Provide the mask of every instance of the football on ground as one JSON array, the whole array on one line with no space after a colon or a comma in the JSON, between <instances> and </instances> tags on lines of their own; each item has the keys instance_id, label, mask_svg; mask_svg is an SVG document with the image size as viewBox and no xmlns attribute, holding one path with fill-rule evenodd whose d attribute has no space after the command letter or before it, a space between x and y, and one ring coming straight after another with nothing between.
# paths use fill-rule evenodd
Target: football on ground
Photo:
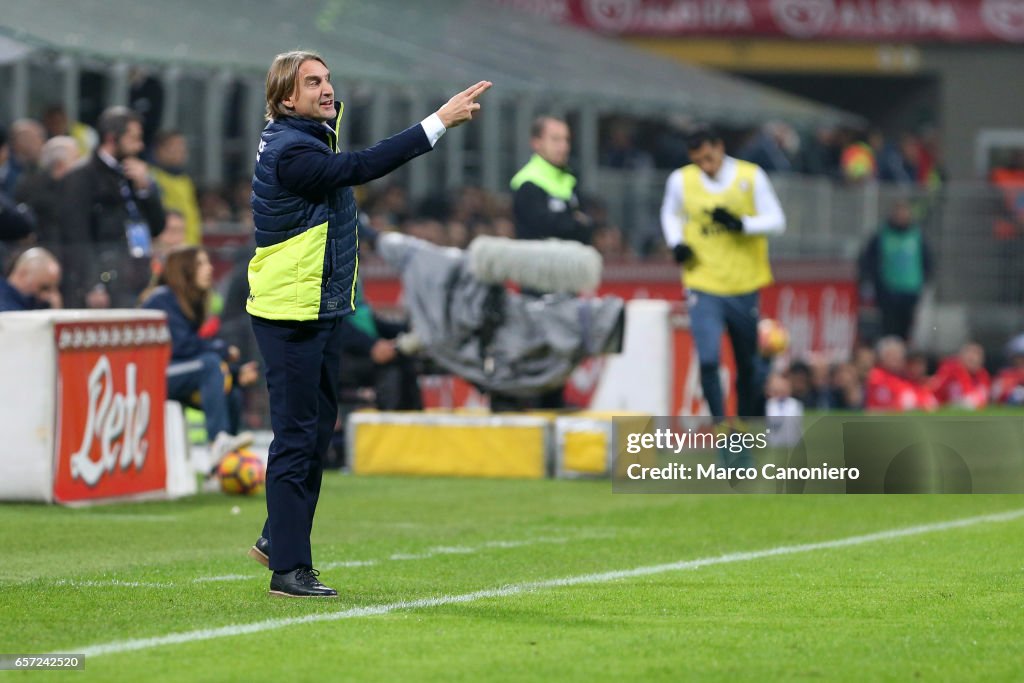
<instances>
[{"instance_id":1,"label":"football on ground","mask_svg":"<svg viewBox=\"0 0 1024 683\"><path fill-rule=\"evenodd\" d=\"M242 449L226 454L216 468L216 475L220 482L220 488L224 493L242 495L253 495L263 492L265 483L265 467L263 461L250 451Z\"/></svg>"}]
</instances>

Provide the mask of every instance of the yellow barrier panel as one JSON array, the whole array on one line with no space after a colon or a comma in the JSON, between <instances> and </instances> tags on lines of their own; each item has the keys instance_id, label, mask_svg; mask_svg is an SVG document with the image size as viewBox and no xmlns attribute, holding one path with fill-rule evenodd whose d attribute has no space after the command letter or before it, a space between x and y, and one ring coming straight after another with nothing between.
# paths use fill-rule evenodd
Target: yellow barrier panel
<instances>
[{"instance_id":1,"label":"yellow barrier panel","mask_svg":"<svg viewBox=\"0 0 1024 683\"><path fill-rule=\"evenodd\" d=\"M567 432L560 444L562 448L561 463L564 472L598 476L606 476L609 471L609 450L610 440L609 435L604 432L584 432Z\"/></svg>"},{"instance_id":2,"label":"yellow barrier panel","mask_svg":"<svg viewBox=\"0 0 1024 683\"><path fill-rule=\"evenodd\" d=\"M357 413L350 416L349 431L352 471L356 474L378 474L539 479L547 475L551 424L548 420L531 417L521 417L387 413Z\"/></svg>"},{"instance_id":3,"label":"yellow barrier panel","mask_svg":"<svg viewBox=\"0 0 1024 683\"><path fill-rule=\"evenodd\" d=\"M649 415L620 411L581 411L573 414L559 417L555 420L555 476L561 478L592 477L606 477L610 475L614 459L613 418L629 418L629 424L644 425L651 419Z\"/></svg>"}]
</instances>

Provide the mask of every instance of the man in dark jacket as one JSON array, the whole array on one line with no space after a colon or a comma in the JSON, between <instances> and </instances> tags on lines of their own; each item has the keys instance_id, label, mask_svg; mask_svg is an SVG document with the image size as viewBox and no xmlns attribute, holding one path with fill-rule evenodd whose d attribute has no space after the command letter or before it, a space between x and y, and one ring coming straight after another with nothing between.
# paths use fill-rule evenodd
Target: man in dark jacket
<instances>
[{"instance_id":1,"label":"man in dark jacket","mask_svg":"<svg viewBox=\"0 0 1024 683\"><path fill-rule=\"evenodd\" d=\"M551 116L540 116L531 126L531 147L534 153L528 162L511 180L516 237L520 239L540 239L555 238L591 244L593 222L582 210L576 191L576 178L568 169L570 146L570 132L567 122Z\"/></svg>"},{"instance_id":2,"label":"man in dark jacket","mask_svg":"<svg viewBox=\"0 0 1024 683\"><path fill-rule=\"evenodd\" d=\"M22 311L62 307L59 287L61 276L61 269L54 256L44 249L38 247L27 250L16 259L10 276L6 280L0 279L0 311Z\"/></svg>"},{"instance_id":3,"label":"man in dark jacket","mask_svg":"<svg viewBox=\"0 0 1024 683\"><path fill-rule=\"evenodd\" d=\"M125 107L110 107L102 113L97 127L101 142L88 162L72 171L65 178L65 204L61 218L61 229L68 246L68 282L65 288L70 305L97 307L134 307L140 294L149 282L153 238L162 231L165 221L164 211L154 182L140 157L143 151L142 126L138 115Z\"/></svg>"},{"instance_id":4,"label":"man in dark jacket","mask_svg":"<svg viewBox=\"0 0 1024 683\"><path fill-rule=\"evenodd\" d=\"M36 217L35 235L37 243L53 251L63 258L63 239L60 233L60 228L66 208L65 204L66 198L63 186L63 179L74 167L80 157L78 142L70 136L57 136L47 141L43 146L39 163L39 169L24 176L19 183L15 195L15 200L28 206Z\"/></svg>"},{"instance_id":5,"label":"man in dark jacket","mask_svg":"<svg viewBox=\"0 0 1024 683\"><path fill-rule=\"evenodd\" d=\"M576 190L577 179L568 168L571 145L569 125L563 120L549 115L537 117L531 126L530 141L533 154L527 164L517 172L511 181L516 238L534 240L554 238L590 244L593 236L593 220L583 212ZM564 407L564 387L556 387L529 399L514 399L498 394L492 394L490 398L492 410L514 410L527 408L558 409ZM542 296L541 292L523 290L527 296Z\"/></svg>"},{"instance_id":6,"label":"man in dark jacket","mask_svg":"<svg viewBox=\"0 0 1024 683\"><path fill-rule=\"evenodd\" d=\"M337 415L337 390L340 368L340 318L355 311L358 264L357 209L351 187L381 177L415 157L430 151L446 129L468 121L480 106L475 100L492 85L484 80L458 94L425 120L361 152L341 151L337 142L342 109L335 100L328 67L317 53L296 51L277 55L269 70L266 89L267 123L257 150L252 199L257 247L249 266L250 291L247 307L265 364L274 439L269 450L266 487L268 518L250 556L274 570L270 585L271 594L293 597L336 597L338 592L320 583L312 562L310 535L322 477L322 458L330 444Z\"/></svg>"}]
</instances>

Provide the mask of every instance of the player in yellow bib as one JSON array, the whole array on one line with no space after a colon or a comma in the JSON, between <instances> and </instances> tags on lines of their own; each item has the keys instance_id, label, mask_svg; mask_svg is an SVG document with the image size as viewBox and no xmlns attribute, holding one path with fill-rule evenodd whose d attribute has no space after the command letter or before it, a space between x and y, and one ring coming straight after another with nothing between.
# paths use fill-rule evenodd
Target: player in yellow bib
<instances>
[{"instance_id":1,"label":"player in yellow bib","mask_svg":"<svg viewBox=\"0 0 1024 683\"><path fill-rule=\"evenodd\" d=\"M767 235L783 233L786 219L767 174L757 165L727 156L720 134L702 125L689 134L687 144L691 163L673 172L667 181L660 217L664 236L682 270L683 285L686 289L691 328L700 363L702 390L716 422L724 417L723 394L719 378L721 336L727 331L733 346L737 368L738 415L746 418L764 415L763 370L758 354L757 334L759 290L773 282L768 256Z\"/></svg>"}]
</instances>

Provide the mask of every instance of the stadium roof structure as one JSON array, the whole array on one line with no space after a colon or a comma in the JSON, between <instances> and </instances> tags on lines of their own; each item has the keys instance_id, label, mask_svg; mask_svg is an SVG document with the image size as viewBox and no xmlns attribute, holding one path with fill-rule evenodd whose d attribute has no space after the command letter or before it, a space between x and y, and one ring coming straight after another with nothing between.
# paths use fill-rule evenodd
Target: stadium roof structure
<instances>
[{"instance_id":1,"label":"stadium roof structure","mask_svg":"<svg viewBox=\"0 0 1024 683\"><path fill-rule=\"evenodd\" d=\"M506 96L534 97L646 115L699 117L733 125L756 125L774 117L800 126L859 122L857 116L738 78L656 56L614 40L498 6L488 0L432 0L429 4L400 0L177 0L170 2L144 0L35 0L9 4L0 17L0 30L10 53L16 44L86 59L264 74L274 54L291 49L312 49L322 53L337 79L437 91L462 87L481 79L492 80Z\"/></svg>"}]
</instances>

